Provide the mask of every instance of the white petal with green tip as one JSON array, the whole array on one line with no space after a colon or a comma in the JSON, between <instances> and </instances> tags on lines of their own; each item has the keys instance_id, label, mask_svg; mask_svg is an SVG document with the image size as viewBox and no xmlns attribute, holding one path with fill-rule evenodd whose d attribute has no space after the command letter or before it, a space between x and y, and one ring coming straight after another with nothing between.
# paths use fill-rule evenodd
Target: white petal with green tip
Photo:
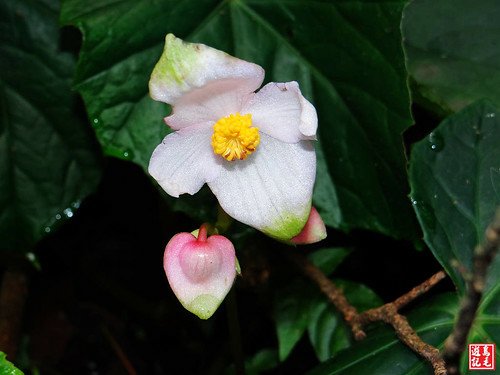
<instances>
[{"instance_id":1,"label":"white petal with green tip","mask_svg":"<svg viewBox=\"0 0 500 375\"><path fill-rule=\"evenodd\" d=\"M264 76L264 71L260 66L231 56L226 53L207 46L203 44L188 43L177 38L172 34L168 34L165 39L165 48L151 75L149 87L151 97L156 100L175 105L179 98L186 99L186 95L196 94L196 90L202 90L204 86L213 81L218 81L228 79L233 81L233 89L247 93L253 92L261 86Z\"/></svg>"},{"instance_id":2,"label":"white petal with green tip","mask_svg":"<svg viewBox=\"0 0 500 375\"><path fill-rule=\"evenodd\" d=\"M218 177L208 184L218 199L223 209L235 219L262 231L272 237L282 240L289 240L300 232L307 221L311 207L312 194L316 169L316 160L314 148L310 141L303 141L292 144L282 142L265 134L261 133L261 142L257 151L244 160L231 163L225 163Z\"/></svg>"}]
</instances>

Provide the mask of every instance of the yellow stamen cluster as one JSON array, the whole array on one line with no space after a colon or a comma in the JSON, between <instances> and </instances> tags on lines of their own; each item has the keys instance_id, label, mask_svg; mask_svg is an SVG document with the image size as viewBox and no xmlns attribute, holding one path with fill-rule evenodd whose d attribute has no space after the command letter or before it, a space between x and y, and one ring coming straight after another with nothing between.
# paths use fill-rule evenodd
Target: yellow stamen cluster
<instances>
[{"instance_id":1,"label":"yellow stamen cluster","mask_svg":"<svg viewBox=\"0 0 500 375\"><path fill-rule=\"evenodd\" d=\"M228 161L232 161L236 159L242 160L255 151L259 143L260 139L258 128L252 126L251 114L242 115L236 113L220 119L214 125L214 132L212 136L212 146L215 153L222 156Z\"/></svg>"}]
</instances>

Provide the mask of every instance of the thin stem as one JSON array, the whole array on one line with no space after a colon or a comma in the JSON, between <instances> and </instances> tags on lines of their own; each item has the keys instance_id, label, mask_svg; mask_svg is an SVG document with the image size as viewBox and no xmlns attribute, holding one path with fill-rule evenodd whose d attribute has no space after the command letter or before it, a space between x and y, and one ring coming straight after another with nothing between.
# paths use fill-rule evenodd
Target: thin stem
<instances>
[{"instance_id":1,"label":"thin stem","mask_svg":"<svg viewBox=\"0 0 500 375\"><path fill-rule=\"evenodd\" d=\"M205 223L201 225L198 232L197 241L200 242L206 242L207 238L207 225L209 225Z\"/></svg>"},{"instance_id":2,"label":"thin stem","mask_svg":"<svg viewBox=\"0 0 500 375\"><path fill-rule=\"evenodd\" d=\"M118 342L113 336L106 326L102 326L102 331L107 339L116 355L120 361L125 370L128 375L138 375L134 367L122 348Z\"/></svg>"},{"instance_id":3,"label":"thin stem","mask_svg":"<svg viewBox=\"0 0 500 375\"><path fill-rule=\"evenodd\" d=\"M485 288L488 269L498 251L500 244L500 209L498 209L495 218L486 230L484 243L476 247L474 254L473 269L472 274L467 283L467 291L462 302L458 317L453 330L446 340L443 355L449 375L461 374L459 368L461 355L465 349L466 341L478 309Z\"/></svg>"},{"instance_id":4,"label":"thin stem","mask_svg":"<svg viewBox=\"0 0 500 375\"><path fill-rule=\"evenodd\" d=\"M4 272L0 294L0 349L7 354L10 360L15 360L17 353L19 340L24 307L28 290L28 279L25 273L19 270L8 269Z\"/></svg>"},{"instance_id":5,"label":"thin stem","mask_svg":"<svg viewBox=\"0 0 500 375\"><path fill-rule=\"evenodd\" d=\"M377 321L382 321L392 326L400 340L415 352L425 359L430 362L434 369L435 375L446 375L445 363L441 357L438 349L424 342L417 334L410 325L405 317L398 313L398 310L426 292L445 277L445 273L440 271L422 283L394 301L386 304L377 308L371 309L360 314L348 301L340 288L336 287L334 283L318 268L313 264L304 256L297 253L287 253L291 258L311 280L315 282L321 290L335 307L342 313L346 322L350 326L354 336L358 340L363 339L367 336L363 330L363 326L369 323Z\"/></svg>"},{"instance_id":6,"label":"thin stem","mask_svg":"<svg viewBox=\"0 0 500 375\"><path fill-rule=\"evenodd\" d=\"M233 355L234 360L235 372L236 375L245 375L245 368L243 352L242 345L240 328L238 316L236 298L236 294L233 286L228 295L226 299L226 307L228 324L230 339L231 347Z\"/></svg>"},{"instance_id":7,"label":"thin stem","mask_svg":"<svg viewBox=\"0 0 500 375\"><path fill-rule=\"evenodd\" d=\"M287 253L293 261L301 268L304 274L317 284L320 289L343 316L345 321L349 324L354 335L357 340L360 340L366 337L366 335L361 326L357 320L358 313L355 307L350 304L344 295L341 289L336 286L322 271L309 261L306 257L295 252Z\"/></svg>"},{"instance_id":8,"label":"thin stem","mask_svg":"<svg viewBox=\"0 0 500 375\"><path fill-rule=\"evenodd\" d=\"M398 311L405 306L420 296L424 294L428 291L434 286L446 277L446 273L441 270L422 283L394 301L393 303Z\"/></svg>"},{"instance_id":9,"label":"thin stem","mask_svg":"<svg viewBox=\"0 0 500 375\"><path fill-rule=\"evenodd\" d=\"M405 316L398 313L396 302L392 302L376 308L367 311L359 315L359 321L365 324L370 322L381 321L391 325L399 339L406 345L416 353L428 361L433 366L435 375L446 375L445 364L441 357L438 349L426 343L422 340L411 326Z\"/></svg>"}]
</instances>

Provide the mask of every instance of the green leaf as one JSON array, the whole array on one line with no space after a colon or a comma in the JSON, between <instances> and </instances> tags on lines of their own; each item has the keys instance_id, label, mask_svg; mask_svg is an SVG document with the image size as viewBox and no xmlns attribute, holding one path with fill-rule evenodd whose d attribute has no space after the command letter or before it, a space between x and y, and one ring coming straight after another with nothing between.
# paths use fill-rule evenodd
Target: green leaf
<instances>
[{"instance_id":1,"label":"green leaf","mask_svg":"<svg viewBox=\"0 0 500 375\"><path fill-rule=\"evenodd\" d=\"M277 334L279 345L279 357L280 361L284 361L289 355L295 346L299 341L305 332L309 323L310 315L310 311L314 306L315 302L311 296L311 288L302 282L293 282L288 287L277 290L274 300L275 316ZM317 296L313 289L313 296Z\"/></svg>"},{"instance_id":2,"label":"green leaf","mask_svg":"<svg viewBox=\"0 0 500 375\"><path fill-rule=\"evenodd\" d=\"M279 357L281 361L285 360L307 330L312 345L319 359L323 361L329 358L342 349L351 345L350 332L339 314L314 284L297 281L277 291L275 299L275 316L279 348ZM344 290L345 295L352 304L361 311L380 305L381 301L374 292L363 285L343 280L334 280L335 284Z\"/></svg>"},{"instance_id":3,"label":"green leaf","mask_svg":"<svg viewBox=\"0 0 500 375\"><path fill-rule=\"evenodd\" d=\"M341 352L335 357L312 370L308 375L332 375L336 374L377 375L421 375L432 374L432 368L398 340L390 327L383 325L368 331L366 339ZM408 317L410 323L420 337L429 344L435 346L441 345L451 330L456 312L457 301L455 295L446 295L412 312Z\"/></svg>"},{"instance_id":4,"label":"green leaf","mask_svg":"<svg viewBox=\"0 0 500 375\"><path fill-rule=\"evenodd\" d=\"M6 359L6 354L0 351L0 375L23 375L23 372L18 369L10 362Z\"/></svg>"},{"instance_id":5,"label":"green leaf","mask_svg":"<svg viewBox=\"0 0 500 375\"><path fill-rule=\"evenodd\" d=\"M456 112L478 99L489 98L500 107L500 46L497 42L500 38L500 25L498 21L500 14L500 2L493 0L472 1L468 0L414 0L406 7L402 24L409 73L415 82L417 93L446 112Z\"/></svg>"},{"instance_id":6,"label":"green leaf","mask_svg":"<svg viewBox=\"0 0 500 375\"><path fill-rule=\"evenodd\" d=\"M250 375L259 375L273 369L280 364L279 362L277 350L275 349L266 348L261 350L256 353L251 357L245 360L245 374ZM224 372L225 375L235 375L236 373L234 364L231 364Z\"/></svg>"},{"instance_id":7,"label":"green leaf","mask_svg":"<svg viewBox=\"0 0 500 375\"><path fill-rule=\"evenodd\" d=\"M308 256L312 263L314 263L321 271L327 275L331 274L350 253L350 250L346 248L336 247L330 248L325 248L317 250L312 253Z\"/></svg>"},{"instance_id":8,"label":"green leaf","mask_svg":"<svg viewBox=\"0 0 500 375\"><path fill-rule=\"evenodd\" d=\"M482 102L470 107L444 121L428 138L416 144L411 154L410 171L412 194L416 210L424 231L425 239L435 255L452 275L458 286L463 288L463 281L450 263L456 258L465 266L470 266L474 246L482 238L484 230L497 205L495 190L492 185L491 167L498 171L499 149L496 145L499 138L498 115L493 105ZM431 366L399 341L388 326L380 326L367 331L368 338L339 353L331 360L313 370L309 375L357 374L384 375L424 375L433 373ZM417 308L408 315L409 322L423 341L441 349L453 326L458 310L457 295L442 295ZM488 286L467 342L497 342L500 338L500 287L498 281L500 274L500 262L498 257L490 268ZM466 372L466 353L462 360L462 371Z\"/></svg>"},{"instance_id":9,"label":"green leaf","mask_svg":"<svg viewBox=\"0 0 500 375\"><path fill-rule=\"evenodd\" d=\"M312 311L317 305L321 305L324 298L320 296L317 290L313 288L310 284L306 284L301 281L297 281L280 290L276 293L275 304L275 315L277 332L279 344L279 357L281 361L285 360L303 335L309 325ZM342 248L325 248L316 251L309 255L309 259L326 274L332 273L335 269L345 258L349 254L349 250Z\"/></svg>"},{"instance_id":10,"label":"green leaf","mask_svg":"<svg viewBox=\"0 0 500 375\"><path fill-rule=\"evenodd\" d=\"M400 341L399 341L390 327L383 325L367 331L367 338L342 351L330 360L310 371L307 375L341 375L345 374L368 375L430 375L434 373L430 364L413 352ZM447 337L451 331L458 311L458 300L456 294L445 294L436 297L419 306L408 315L408 321L423 341L441 350ZM498 283L495 288L486 293L481 303L478 315L472 327L467 343L497 343L500 338L500 287ZM467 352L462 356L462 373L468 373ZM498 351L496 357L497 364L500 357ZM498 273L496 278L498 282Z\"/></svg>"},{"instance_id":11,"label":"green leaf","mask_svg":"<svg viewBox=\"0 0 500 375\"><path fill-rule=\"evenodd\" d=\"M272 349L263 349L258 352L251 358L245 361L245 366L246 374L251 375L258 375L265 371L271 370L277 366L279 362L278 358L278 354L276 350Z\"/></svg>"},{"instance_id":12,"label":"green leaf","mask_svg":"<svg viewBox=\"0 0 500 375\"><path fill-rule=\"evenodd\" d=\"M310 314L308 329L309 338L319 360L324 361L332 357L342 349L350 347L352 343L349 327L343 322L343 318L330 302L323 298L314 305ZM360 311L364 311L381 305L382 301L372 290L361 284L340 280L334 280L335 284L342 289L349 302Z\"/></svg>"},{"instance_id":13,"label":"green leaf","mask_svg":"<svg viewBox=\"0 0 500 375\"><path fill-rule=\"evenodd\" d=\"M500 138L500 112L492 105L486 102L478 102L444 121L426 138L415 145L411 155L410 166L410 181L412 188L412 197L417 215L424 232L424 240L451 277L461 292L465 289L462 277L452 262L456 261L467 270L471 269L473 251L476 245L483 241L484 232L500 202L499 197L496 192L500 190L499 180L492 179L492 171L500 171L500 148L498 142Z\"/></svg>"},{"instance_id":14,"label":"green leaf","mask_svg":"<svg viewBox=\"0 0 500 375\"><path fill-rule=\"evenodd\" d=\"M203 1L172 0L126 1L97 0L90 3L84 0L64 0L61 18L64 23L78 26L84 37L75 84L85 101L90 118L96 123L96 133L106 153L119 156L126 152L130 159L146 167L152 151L168 131L161 119L168 111L167 107L148 99L147 85L150 73L162 51L164 35L171 32L188 41L201 42L261 65L266 69L268 81L299 81L303 92L315 105L319 113L318 174L314 201L327 224L341 229L366 228L397 237L413 238L416 231L416 221L407 198L408 187L401 133L412 123L399 25L404 1L289 1L275 0Z\"/></svg>"},{"instance_id":15,"label":"green leaf","mask_svg":"<svg viewBox=\"0 0 500 375\"><path fill-rule=\"evenodd\" d=\"M70 80L74 70L74 62L70 54L61 52L58 47L59 33L57 18L59 5L58 1L21 2L14 0L5 0L0 3L0 99L0 251L30 252L34 244L57 224L67 218L71 217L83 198L93 191L99 178L98 151L86 126L72 112L75 103L70 88Z\"/></svg>"}]
</instances>

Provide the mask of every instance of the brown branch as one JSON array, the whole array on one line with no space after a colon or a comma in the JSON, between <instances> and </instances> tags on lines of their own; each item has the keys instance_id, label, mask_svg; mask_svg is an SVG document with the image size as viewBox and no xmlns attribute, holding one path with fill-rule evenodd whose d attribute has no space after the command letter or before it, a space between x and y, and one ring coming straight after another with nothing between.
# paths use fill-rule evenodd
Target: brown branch
<instances>
[{"instance_id":1,"label":"brown branch","mask_svg":"<svg viewBox=\"0 0 500 375\"><path fill-rule=\"evenodd\" d=\"M131 362L128 358L125 352L106 326L101 327L103 333L105 337L108 341L115 354L118 358L124 369L128 375L138 375L134 367Z\"/></svg>"},{"instance_id":2,"label":"brown branch","mask_svg":"<svg viewBox=\"0 0 500 375\"><path fill-rule=\"evenodd\" d=\"M337 287L322 271L313 264L304 256L295 252L287 253L290 257L302 270L302 271L318 285L320 289L327 297L334 306L340 311L343 316L345 321L349 324L356 340L360 340L366 337L361 325L357 318L359 315L355 307L350 304L344 295L342 290Z\"/></svg>"},{"instance_id":3,"label":"brown branch","mask_svg":"<svg viewBox=\"0 0 500 375\"><path fill-rule=\"evenodd\" d=\"M370 322L381 321L391 325L394 329L399 339L406 345L419 355L432 364L435 375L445 375L446 373L444 361L442 360L438 349L424 342L413 329L405 317L397 311L429 290L447 276L443 271L439 271L428 279L402 296L391 302L379 307L365 311L358 316L359 321L363 326Z\"/></svg>"},{"instance_id":4,"label":"brown branch","mask_svg":"<svg viewBox=\"0 0 500 375\"><path fill-rule=\"evenodd\" d=\"M459 366L461 356L466 346L466 341L475 317L485 288L488 269L496 254L500 245L500 209L498 209L493 221L486 230L484 243L476 247L474 253L473 268L472 275L467 280L467 291L462 302L458 317L453 330L446 340L443 355L449 375L453 375L460 374Z\"/></svg>"},{"instance_id":5,"label":"brown branch","mask_svg":"<svg viewBox=\"0 0 500 375\"><path fill-rule=\"evenodd\" d=\"M16 270L7 269L4 273L0 293L0 350L7 354L11 361L15 360L18 348L22 319L28 288L28 278L24 272Z\"/></svg>"},{"instance_id":6,"label":"brown branch","mask_svg":"<svg viewBox=\"0 0 500 375\"><path fill-rule=\"evenodd\" d=\"M402 296L396 299L393 303L398 311L399 310L420 296L424 294L446 277L445 271L439 271L428 279Z\"/></svg>"},{"instance_id":7,"label":"brown branch","mask_svg":"<svg viewBox=\"0 0 500 375\"><path fill-rule=\"evenodd\" d=\"M438 349L426 343L422 340L411 326L406 318L402 315L398 313L397 307L395 301L377 308L366 311L360 315L360 319L366 323L370 322L381 321L391 325L399 339L406 345L419 355L431 363L434 369L434 373L437 375L446 375L445 365L443 360L442 360Z\"/></svg>"},{"instance_id":8,"label":"brown branch","mask_svg":"<svg viewBox=\"0 0 500 375\"><path fill-rule=\"evenodd\" d=\"M343 315L345 320L350 327L356 340L360 340L366 337L363 327L369 323L377 321L382 321L392 326L400 340L411 349L433 365L435 375L446 375L445 363L441 357L438 349L424 342L417 334L410 325L405 317L397 312L398 310L429 290L446 276L444 272L440 271L422 283L394 301L373 309L368 310L360 314L348 301L344 295L342 290L335 285L321 270L314 265L304 256L297 253L289 253L291 257L294 261L311 280L315 282L330 301Z\"/></svg>"}]
</instances>

